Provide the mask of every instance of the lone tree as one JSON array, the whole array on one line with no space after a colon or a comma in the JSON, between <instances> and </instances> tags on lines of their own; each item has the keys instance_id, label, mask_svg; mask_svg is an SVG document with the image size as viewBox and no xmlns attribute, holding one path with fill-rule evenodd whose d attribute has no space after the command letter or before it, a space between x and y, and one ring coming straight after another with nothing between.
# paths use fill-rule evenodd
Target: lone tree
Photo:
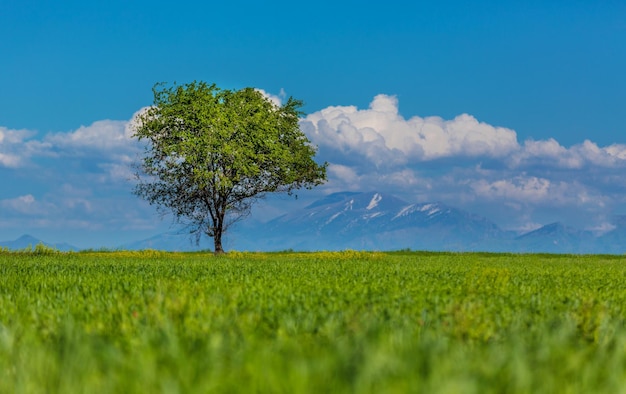
<instances>
[{"instance_id":1,"label":"lone tree","mask_svg":"<svg viewBox=\"0 0 626 394\"><path fill-rule=\"evenodd\" d=\"M138 166L137 176L138 180L134 193L158 208L162 212L172 212L179 223L188 224L198 239L202 232L214 239L214 253L223 253L222 237L229 225L248 214L253 203L268 192L288 192L304 187L310 189L326 180L326 164L319 165L313 160L316 150L299 128L298 121L303 103L290 97L284 105L277 105L254 88L246 88L236 91L224 90L204 82L194 82L184 85L172 85L158 84L153 87L154 105L139 115L134 128L134 137L147 141L144 156Z\"/></svg>"}]
</instances>

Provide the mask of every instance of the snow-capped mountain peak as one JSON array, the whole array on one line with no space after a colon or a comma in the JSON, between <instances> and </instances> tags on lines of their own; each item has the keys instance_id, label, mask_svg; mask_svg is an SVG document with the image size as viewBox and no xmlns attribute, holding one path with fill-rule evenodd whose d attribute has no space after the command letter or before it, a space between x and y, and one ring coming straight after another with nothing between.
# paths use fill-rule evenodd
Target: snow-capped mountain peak
<instances>
[{"instance_id":1,"label":"snow-capped mountain peak","mask_svg":"<svg viewBox=\"0 0 626 394\"><path fill-rule=\"evenodd\" d=\"M378 193L375 193L371 200L366 208L366 210L370 210L376 207L381 200L382 200L382 196Z\"/></svg>"},{"instance_id":2,"label":"snow-capped mountain peak","mask_svg":"<svg viewBox=\"0 0 626 394\"><path fill-rule=\"evenodd\" d=\"M429 217L437 214L441 214L445 212L445 207L438 203L427 203L423 204L412 204L405 206L397 212L395 216L393 216L391 220L395 220L404 217L409 216L417 212L422 213Z\"/></svg>"},{"instance_id":3,"label":"snow-capped mountain peak","mask_svg":"<svg viewBox=\"0 0 626 394\"><path fill-rule=\"evenodd\" d=\"M331 250L346 249L369 250L393 250L409 248L413 250L476 251L596 253L624 253L626 242L626 216L614 219L614 229L600 236L587 231L578 231L561 224L550 224L521 236L512 231L504 231L486 218L438 202L410 204L390 194L378 192L341 192L328 195L299 210L293 211L262 224L234 228L228 239L234 250ZM189 239L175 247L165 238L152 239L126 246L132 248L153 248L157 245L174 250L184 250L189 247Z\"/></svg>"},{"instance_id":4,"label":"snow-capped mountain peak","mask_svg":"<svg viewBox=\"0 0 626 394\"><path fill-rule=\"evenodd\" d=\"M414 211L416 210L416 205L418 204L411 204L401 209L392 219L393 220L394 220L400 217L409 215L410 214Z\"/></svg>"},{"instance_id":5,"label":"snow-capped mountain peak","mask_svg":"<svg viewBox=\"0 0 626 394\"><path fill-rule=\"evenodd\" d=\"M430 204L424 204L420 209L421 212L426 212L427 216L431 216L440 212L441 212L441 208L436 204L428 203Z\"/></svg>"}]
</instances>

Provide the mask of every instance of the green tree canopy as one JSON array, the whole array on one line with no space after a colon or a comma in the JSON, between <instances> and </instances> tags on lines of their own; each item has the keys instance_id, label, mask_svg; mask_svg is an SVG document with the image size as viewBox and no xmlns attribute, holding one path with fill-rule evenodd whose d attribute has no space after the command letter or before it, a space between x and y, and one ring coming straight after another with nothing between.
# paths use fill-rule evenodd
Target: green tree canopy
<instances>
[{"instance_id":1,"label":"green tree canopy","mask_svg":"<svg viewBox=\"0 0 626 394\"><path fill-rule=\"evenodd\" d=\"M204 82L195 82L184 85L157 84L153 89L154 105L139 115L135 124L134 137L147 141L145 152L137 171L138 182L133 192L164 211L173 213L178 222L187 224L198 237L203 232L214 239L215 253L223 253L222 236L230 224L249 213L252 203L270 192L290 192L299 188L312 188L326 180L326 164L319 165L313 160L316 150L299 128L302 102L290 97L285 104L278 106L256 89L224 90Z\"/></svg>"}]
</instances>

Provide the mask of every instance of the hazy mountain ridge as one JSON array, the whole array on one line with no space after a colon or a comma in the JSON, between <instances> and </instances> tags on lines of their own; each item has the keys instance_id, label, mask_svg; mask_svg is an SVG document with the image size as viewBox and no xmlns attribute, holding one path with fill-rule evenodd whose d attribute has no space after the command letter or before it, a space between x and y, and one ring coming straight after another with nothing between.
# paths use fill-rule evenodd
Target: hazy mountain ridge
<instances>
[{"instance_id":1,"label":"hazy mountain ridge","mask_svg":"<svg viewBox=\"0 0 626 394\"><path fill-rule=\"evenodd\" d=\"M334 193L314 202L303 208L280 216L265 223L240 222L226 234L225 243L227 249L256 251L299 250L338 250L347 249L370 250L397 250L402 249L444 251L480 251L533 253L537 252L591 254L622 254L626 252L626 216L615 216L612 230L599 235L589 231L581 230L558 223L552 223L524 234L503 230L498 225L484 217L439 202L419 203L409 203L390 194L374 192L346 192ZM118 249L129 250L154 249L175 251L212 250L212 240L203 236L197 244L194 238L184 231L173 231L122 245ZM14 241L0 242L0 246L19 249L41 242L29 235ZM77 250L68 244L47 245L62 250Z\"/></svg>"},{"instance_id":2,"label":"hazy mountain ridge","mask_svg":"<svg viewBox=\"0 0 626 394\"><path fill-rule=\"evenodd\" d=\"M624 253L626 242L626 217L615 217L615 229L598 237L591 232L575 229L559 223L553 223L521 235L515 232L501 229L498 225L484 217L437 202L410 204L394 196L379 192L359 193L342 192L329 195L300 210L283 215L266 223L260 228L253 228L235 233L234 250L278 250L291 248L295 250L342 249L350 248L357 249L391 250L398 249L460 251L529 252L572 253Z\"/></svg>"},{"instance_id":3,"label":"hazy mountain ridge","mask_svg":"<svg viewBox=\"0 0 626 394\"><path fill-rule=\"evenodd\" d=\"M428 250L474 250L482 240L497 237L509 237L493 223L485 219L440 203L410 204L392 195L376 192L367 193L342 193L332 194L302 209L279 217L263 225L263 237L254 239L252 234L242 243L243 249L260 250L280 244L285 248L309 250L324 249L378 249L382 250L406 248Z\"/></svg>"},{"instance_id":4,"label":"hazy mountain ridge","mask_svg":"<svg viewBox=\"0 0 626 394\"><path fill-rule=\"evenodd\" d=\"M626 216L615 216L612 230L601 235L596 235L590 231L580 230L558 223L552 223L521 235L515 232L501 229L498 225L484 217L437 202L410 204L392 195L373 191L366 193L345 192L332 194L300 210L283 215L266 223L260 228L236 232L237 242L232 246L239 250L278 250L285 249L304 250L362 249L385 250L409 249L417 250L519 252L578 253L607 253L620 254L626 252Z\"/></svg>"},{"instance_id":5,"label":"hazy mountain ridge","mask_svg":"<svg viewBox=\"0 0 626 394\"><path fill-rule=\"evenodd\" d=\"M67 243L58 243L54 244L45 242L39 239L27 234L25 234L14 240L10 241L0 241L0 248L7 248L11 250L23 250L29 248L34 248L37 244L42 244L48 247L53 248L60 251L75 251L79 249L74 246Z\"/></svg>"}]
</instances>

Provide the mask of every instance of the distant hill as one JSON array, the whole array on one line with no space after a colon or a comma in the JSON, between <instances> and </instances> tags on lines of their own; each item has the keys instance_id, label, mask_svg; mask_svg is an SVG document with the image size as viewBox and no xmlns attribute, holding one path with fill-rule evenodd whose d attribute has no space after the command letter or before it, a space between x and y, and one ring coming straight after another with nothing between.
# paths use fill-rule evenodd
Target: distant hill
<instances>
[{"instance_id":1,"label":"distant hill","mask_svg":"<svg viewBox=\"0 0 626 394\"><path fill-rule=\"evenodd\" d=\"M145 239L136 241L121 245L118 249L127 250L144 250L149 249L173 251L177 251L181 252L203 250L212 250L213 244L212 240L202 236L198 245L196 242L195 237L187 233L178 231L173 231L164 233Z\"/></svg>"},{"instance_id":2,"label":"distant hill","mask_svg":"<svg viewBox=\"0 0 626 394\"><path fill-rule=\"evenodd\" d=\"M626 216L614 216L611 230L601 235L567 226L561 223L552 223L524 234L503 230L487 218L438 202L411 204L390 194L373 191L369 192L343 192L331 194L301 209L290 212L264 223L243 220L227 232L224 241L226 250L275 251L292 249L301 251L354 249L359 250L398 250L402 249L440 251L479 251L525 253L626 254ZM121 245L117 249L130 250L151 249L173 251L213 250L213 240L203 236L197 245L194 237L183 231L171 231ZM15 240L0 242L0 246L15 250L33 247L39 243L64 251L79 249L66 243L50 244L29 235L25 235Z\"/></svg>"},{"instance_id":3,"label":"distant hill","mask_svg":"<svg viewBox=\"0 0 626 394\"><path fill-rule=\"evenodd\" d=\"M576 253L591 253L597 248L595 244L596 240L592 232L579 230L557 222L546 225L538 229L525 234L516 239L518 245L522 251L529 252L550 252L557 253L561 252Z\"/></svg>"},{"instance_id":4,"label":"distant hill","mask_svg":"<svg viewBox=\"0 0 626 394\"><path fill-rule=\"evenodd\" d=\"M437 202L433 203L410 204L392 195L378 192L367 193L340 193L332 194L302 209L279 217L263 225L262 230L249 229L247 238L238 233L236 238L241 241L234 248L253 250L271 250L282 249L311 250L364 249L385 250L409 248L419 250L449 250L460 251L483 250L489 247L495 248L499 239L512 239L515 235L499 229L497 225L482 217Z\"/></svg>"},{"instance_id":5,"label":"distant hill","mask_svg":"<svg viewBox=\"0 0 626 394\"><path fill-rule=\"evenodd\" d=\"M20 250L28 248L34 248L38 244L43 244L48 247L56 249L60 251L68 251L77 250L79 249L67 243L61 243L53 244L45 242L30 235L26 234L27 235L23 235L16 239L11 241L0 241L0 247L4 247L13 250Z\"/></svg>"},{"instance_id":6,"label":"distant hill","mask_svg":"<svg viewBox=\"0 0 626 394\"><path fill-rule=\"evenodd\" d=\"M278 217L265 223L250 224L243 222L229 231L225 239L229 249L254 251L303 250L339 250L346 249L369 250L396 250L403 249L441 251L481 251L531 253L622 254L626 252L626 216L615 216L612 230L599 236L589 231L578 230L560 223L553 223L521 235L517 233L503 230L486 218L439 202L411 204L390 194L373 191L369 192L343 192L331 194L303 208ZM168 232L146 239L122 245L121 249L154 249L178 251L212 250L212 240L203 237L198 246L187 233Z\"/></svg>"}]
</instances>

